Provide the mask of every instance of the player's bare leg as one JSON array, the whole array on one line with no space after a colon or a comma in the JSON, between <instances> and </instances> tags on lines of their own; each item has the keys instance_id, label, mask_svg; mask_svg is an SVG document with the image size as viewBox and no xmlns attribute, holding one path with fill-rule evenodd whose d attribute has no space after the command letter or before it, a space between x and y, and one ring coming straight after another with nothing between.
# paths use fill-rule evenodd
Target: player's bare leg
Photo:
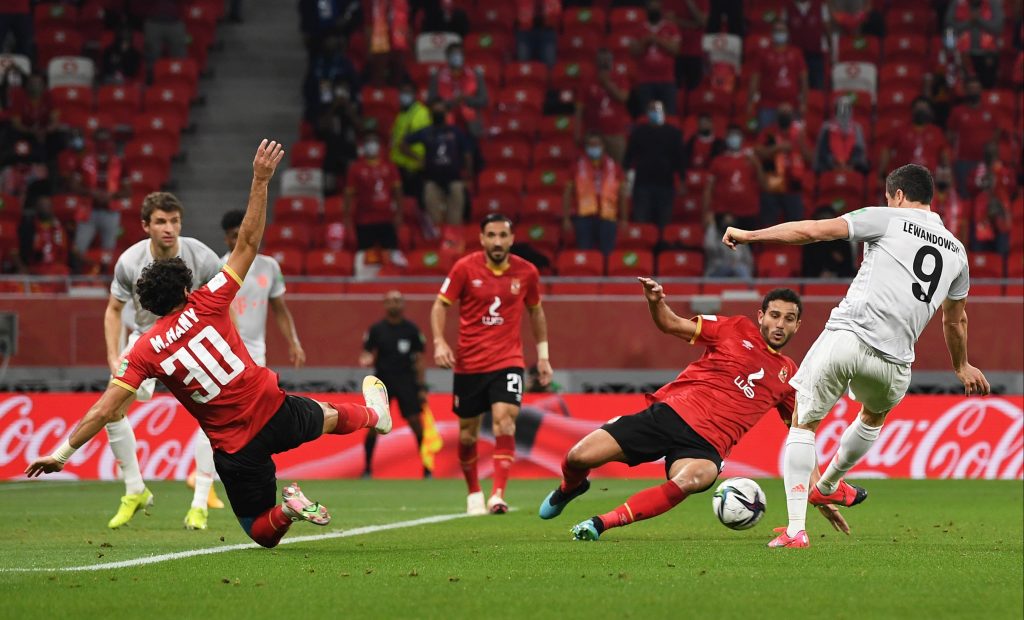
<instances>
[{"instance_id":1,"label":"player's bare leg","mask_svg":"<svg viewBox=\"0 0 1024 620\"><path fill-rule=\"evenodd\" d=\"M588 541L597 540L604 531L611 528L623 526L660 515L676 506L691 494L703 492L713 484L719 473L718 465L708 459L685 458L674 461L669 471L670 479L663 484L645 489L633 495L624 503L608 513L593 517L574 526L572 532L575 539Z\"/></svg>"},{"instance_id":2,"label":"player's bare leg","mask_svg":"<svg viewBox=\"0 0 1024 620\"><path fill-rule=\"evenodd\" d=\"M477 443L482 420L482 414L472 418L459 418L459 442L458 453L460 464L467 486L467 514L476 515L488 514L481 488L479 483L478 466Z\"/></svg>"},{"instance_id":3,"label":"player's bare leg","mask_svg":"<svg viewBox=\"0 0 1024 620\"><path fill-rule=\"evenodd\" d=\"M125 492L118 510L108 523L108 528L115 529L125 525L140 509L148 513L148 509L153 503L153 495L145 486L142 477L137 455L137 446L134 431L126 416L129 406L136 399L132 396L116 413L114 421L105 424L110 448L118 462L125 482Z\"/></svg>"},{"instance_id":4,"label":"player's bare leg","mask_svg":"<svg viewBox=\"0 0 1024 620\"><path fill-rule=\"evenodd\" d=\"M588 477L590 470L611 462L626 462L626 457L617 441L605 429L597 429L586 436L570 449L563 459L561 466L563 479L560 486L550 493L542 502L539 509L539 516L543 519L551 519L559 516L568 503L588 491L590 484Z\"/></svg>"},{"instance_id":5,"label":"player's bare leg","mask_svg":"<svg viewBox=\"0 0 1024 620\"><path fill-rule=\"evenodd\" d=\"M493 481L492 494L487 503L488 510L493 514L505 514L508 510L508 506L504 498L507 483L515 456L515 422L519 412L519 406L506 403L493 403L492 408L493 424L492 428L495 439L495 446L493 454Z\"/></svg>"}]
</instances>

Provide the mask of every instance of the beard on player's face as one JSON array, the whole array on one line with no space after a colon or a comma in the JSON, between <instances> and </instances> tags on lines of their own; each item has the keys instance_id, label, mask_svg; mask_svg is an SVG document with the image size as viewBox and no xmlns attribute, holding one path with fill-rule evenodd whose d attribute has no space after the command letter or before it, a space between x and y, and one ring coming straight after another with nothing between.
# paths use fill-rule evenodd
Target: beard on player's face
<instances>
[{"instance_id":1,"label":"beard on player's face","mask_svg":"<svg viewBox=\"0 0 1024 620\"><path fill-rule=\"evenodd\" d=\"M759 325L759 329L763 339L769 346L776 350L783 348L789 341L796 332L796 326L791 331L787 329L785 323L779 323L774 320L769 320L769 316L765 315Z\"/></svg>"}]
</instances>

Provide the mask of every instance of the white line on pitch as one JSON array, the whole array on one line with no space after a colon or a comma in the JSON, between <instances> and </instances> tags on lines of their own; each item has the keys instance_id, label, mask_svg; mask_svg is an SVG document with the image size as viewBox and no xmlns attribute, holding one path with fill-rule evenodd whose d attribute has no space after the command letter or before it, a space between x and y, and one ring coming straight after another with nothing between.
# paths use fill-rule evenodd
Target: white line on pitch
<instances>
[{"instance_id":1,"label":"white line on pitch","mask_svg":"<svg viewBox=\"0 0 1024 620\"><path fill-rule=\"evenodd\" d=\"M216 554L245 549L262 548L255 543L244 543L149 556L128 560L88 565L69 567L39 568L0 568L0 572L54 572L95 571L140 566L199 556ZM385 524L365 526L346 530L338 530L317 534L296 536L282 539L279 545L284 545L310 541L350 537L390 530L406 528L443 522L469 517L467 513L453 513Z\"/></svg>"}]
</instances>

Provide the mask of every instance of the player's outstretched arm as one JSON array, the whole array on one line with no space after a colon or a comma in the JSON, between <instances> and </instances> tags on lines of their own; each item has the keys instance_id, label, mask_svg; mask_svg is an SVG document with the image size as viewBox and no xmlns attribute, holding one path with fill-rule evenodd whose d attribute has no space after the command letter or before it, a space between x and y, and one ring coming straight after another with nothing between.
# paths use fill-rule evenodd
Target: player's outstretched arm
<instances>
[{"instance_id":1,"label":"player's outstretched arm","mask_svg":"<svg viewBox=\"0 0 1024 620\"><path fill-rule=\"evenodd\" d=\"M256 256L263 237L266 221L267 196L269 183L284 154L282 144L264 139L259 146L253 162L253 176L247 209L238 231L238 238L235 247L227 261L227 266L237 275L240 280L244 279Z\"/></svg>"},{"instance_id":2,"label":"player's outstretched arm","mask_svg":"<svg viewBox=\"0 0 1024 620\"><path fill-rule=\"evenodd\" d=\"M649 308L653 321L660 331L673 335L688 341L692 341L698 330L698 326L696 322L678 316L671 310L665 301L665 293L662 285L650 278L640 277L638 279L644 287L644 295L648 302Z\"/></svg>"},{"instance_id":3,"label":"player's outstretched arm","mask_svg":"<svg viewBox=\"0 0 1024 620\"><path fill-rule=\"evenodd\" d=\"M102 430L107 423L113 421L113 417L125 404L132 397L132 392L112 383L80 421L71 434L69 438L50 455L39 458L26 468L25 472L28 477L36 477L42 474L61 471L74 452Z\"/></svg>"},{"instance_id":4,"label":"player's outstretched arm","mask_svg":"<svg viewBox=\"0 0 1024 620\"><path fill-rule=\"evenodd\" d=\"M444 336L445 326L446 322L447 306L440 298L437 298L432 306L430 316L430 322L432 334L432 340L434 347L434 359L436 364L442 368L452 368L455 363L455 356Z\"/></svg>"},{"instance_id":5,"label":"player's outstretched arm","mask_svg":"<svg viewBox=\"0 0 1024 620\"><path fill-rule=\"evenodd\" d=\"M965 388L965 395L979 394L986 395L990 393L990 385L983 373L968 362L967 347L967 330L968 322L966 312L966 298L958 300L947 299L942 303L943 317L943 332L947 348L950 354L954 372Z\"/></svg>"},{"instance_id":6,"label":"player's outstretched arm","mask_svg":"<svg viewBox=\"0 0 1024 620\"><path fill-rule=\"evenodd\" d=\"M785 223L763 229L749 231L732 227L727 228L722 239L723 244L732 249L736 249L736 245L755 243L767 243L793 245L802 245L817 242L849 238L849 227L847 221L841 217L823 220L805 220Z\"/></svg>"}]
</instances>

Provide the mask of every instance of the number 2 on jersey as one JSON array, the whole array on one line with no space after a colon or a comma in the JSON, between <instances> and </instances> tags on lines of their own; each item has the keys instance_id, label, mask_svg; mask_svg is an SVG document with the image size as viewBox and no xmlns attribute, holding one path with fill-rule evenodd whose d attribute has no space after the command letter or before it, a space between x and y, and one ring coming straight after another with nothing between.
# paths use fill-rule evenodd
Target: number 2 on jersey
<instances>
[{"instance_id":1,"label":"number 2 on jersey","mask_svg":"<svg viewBox=\"0 0 1024 620\"><path fill-rule=\"evenodd\" d=\"M197 379L204 392L195 392L191 396L196 403L207 403L221 393L221 388L243 372L245 365L230 349L229 345L212 326L207 326L189 341L186 348L182 347L161 362L161 369L168 375L173 374L177 362L189 373L182 380L183 385L187 386ZM204 339L213 346L230 368L227 372L204 344Z\"/></svg>"},{"instance_id":2,"label":"number 2 on jersey","mask_svg":"<svg viewBox=\"0 0 1024 620\"><path fill-rule=\"evenodd\" d=\"M929 284L926 292L923 286L916 282L912 285L912 291L916 299L925 303L930 303L933 297L942 275L943 260L939 250L931 246L924 246L916 253L913 263L913 270L916 277L923 282ZM928 256L933 258L931 271L925 272L925 263Z\"/></svg>"}]
</instances>

